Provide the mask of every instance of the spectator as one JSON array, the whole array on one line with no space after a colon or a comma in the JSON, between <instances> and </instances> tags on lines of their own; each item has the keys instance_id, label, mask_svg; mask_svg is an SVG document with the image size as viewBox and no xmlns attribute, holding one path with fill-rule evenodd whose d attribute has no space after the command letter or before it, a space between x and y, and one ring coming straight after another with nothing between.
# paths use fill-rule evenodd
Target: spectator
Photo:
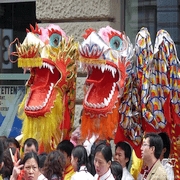
<instances>
[{"instance_id":1,"label":"spectator","mask_svg":"<svg viewBox=\"0 0 180 180\"><path fill-rule=\"evenodd\" d=\"M96 172L95 177L94 175L94 180L114 180L114 178L111 172L110 165L111 167L112 154L111 147L108 145L100 144L100 145L96 147L95 151L94 164Z\"/></svg>"},{"instance_id":2,"label":"spectator","mask_svg":"<svg viewBox=\"0 0 180 180\"><path fill-rule=\"evenodd\" d=\"M24 154L29 153L27 152L32 152L32 151L36 153L38 153L38 143L36 139L32 138L27 138L29 139L26 139L23 146L23 150Z\"/></svg>"},{"instance_id":3,"label":"spectator","mask_svg":"<svg viewBox=\"0 0 180 180\"><path fill-rule=\"evenodd\" d=\"M170 149L171 148L170 145L171 145L169 137L167 134L168 133L162 132L158 134L160 135L159 136L162 138L163 142L163 148L162 152L160 156L160 160L166 171L167 172L168 180L174 180L174 175L173 166L169 163L169 159Z\"/></svg>"},{"instance_id":4,"label":"spectator","mask_svg":"<svg viewBox=\"0 0 180 180\"><path fill-rule=\"evenodd\" d=\"M45 161L44 167L43 169L43 173L48 180L58 180L63 179L63 173L65 166L65 158L63 154L63 153L58 150L57 150L50 152L47 157Z\"/></svg>"},{"instance_id":5,"label":"spectator","mask_svg":"<svg viewBox=\"0 0 180 180\"><path fill-rule=\"evenodd\" d=\"M41 173L44 166L45 161L47 156L47 153L42 153L38 155L39 161L39 165L40 171Z\"/></svg>"},{"instance_id":6,"label":"spectator","mask_svg":"<svg viewBox=\"0 0 180 180\"><path fill-rule=\"evenodd\" d=\"M115 179L116 180L121 180L122 179L123 169L120 163L116 161L112 161L111 166L111 171Z\"/></svg>"},{"instance_id":7,"label":"spectator","mask_svg":"<svg viewBox=\"0 0 180 180\"><path fill-rule=\"evenodd\" d=\"M91 173L93 176L97 173L96 172L94 165L94 161L95 151L96 147L100 145L101 144L102 144L106 145L107 141L105 140L100 140L96 138L98 137L94 135L89 139L85 140L85 143L84 141L83 145L86 149L87 153L88 154L91 167Z\"/></svg>"},{"instance_id":8,"label":"spectator","mask_svg":"<svg viewBox=\"0 0 180 180\"><path fill-rule=\"evenodd\" d=\"M128 166L131 158L131 155L132 151L130 145L126 142L121 141L117 143L115 149L115 153L114 160L119 162L121 165L123 169L123 173L122 180L134 180L133 176L132 176L128 170Z\"/></svg>"},{"instance_id":9,"label":"spectator","mask_svg":"<svg viewBox=\"0 0 180 180\"><path fill-rule=\"evenodd\" d=\"M17 162L20 158L19 150L17 148L13 147L9 148L7 148L4 152L3 160L4 164L3 168L2 169L2 175L3 179L7 179L6 180L10 179L10 177L12 173L14 165L14 161Z\"/></svg>"},{"instance_id":10,"label":"spectator","mask_svg":"<svg viewBox=\"0 0 180 180\"><path fill-rule=\"evenodd\" d=\"M66 165L65 163L64 179L65 180L70 180L72 175L75 173L73 168L71 164L71 154L74 147L74 145L68 140L64 140L58 144L57 149L58 150L59 150L64 154Z\"/></svg>"},{"instance_id":11,"label":"spectator","mask_svg":"<svg viewBox=\"0 0 180 180\"><path fill-rule=\"evenodd\" d=\"M89 180L93 179L93 176L87 171L90 171L90 166L86 150L83 145L79 145L77 146L72 150L71 157L71 163L74 169L75 172L76 170L76 173L72 175L71 180Z\"/></svg>"},{"instance_id":12,"label":"spectator","mask_svg":"<svg viewBox=\"0 0 180 180\"><path fill-rule=\"evenodd\" d=\"M8 139L7 137L7 141L8 147L13 147L18 149L19 151L20 149L20 145L18 141L13 137L9 137Z\"/></svg>"},{"instance_id":13,"label":"spectator","mask_svg":"<svg viewBox=\"0 0 180 180\"><path fill-rule=\"evenodd\" d=\"M0 136L0 141L2 142L3 148L4 150L8 148L7 137L5 136Z\"/></svg>"},{"instance_id":14,"label":"spectator","mask_svg":"<svg viewBox=\"0 0 180 180\"><path fill-rule=\"evenodd\" d=\"M15 164L13 170L12 176L11 176L10 180L19 180L23 179L40 180L47 180L44 175L41 174L39 170L39 161L38 156L35 152L31 151L33 152L26 153L22 161L22 164L20 165L19 166L20 160L16 163ZM23 174L22 171L22 167L23 169Z\"/></svg>"},{"instance_id":15,"label":"spectator","mask_svg":"<svg viewBox=\"0 0 180 180\"><path fill-rule=\"evenodd\" d=\"M150 180L154 179L167 180L167 174L159 159L163 148L163 142L161 138L158 134L154 133L147 133L144 137L142 146L141 147L141 151L143 162L146 166L145 170L144 171L142 179Z\"/></svg>"}]
</instances>

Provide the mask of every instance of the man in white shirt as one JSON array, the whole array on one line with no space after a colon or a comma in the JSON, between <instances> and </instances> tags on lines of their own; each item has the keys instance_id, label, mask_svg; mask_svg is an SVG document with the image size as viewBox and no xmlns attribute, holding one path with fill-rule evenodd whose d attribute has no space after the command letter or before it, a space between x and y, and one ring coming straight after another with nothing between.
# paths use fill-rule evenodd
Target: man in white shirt
<instances>
[{"instance_id":1,"label":"man in white shirt","mask_svg":"<svg viewBox=\"0 0 180 180\"><path fill-rule=\"evenodd\" d=\"M123 173L122 180L134 180L133 176L130 173L127 168L128 168L128 167L130 160L132 151L130 145L128 143L121 141L117 143L115 149L115 153L114 160L119 162L122 165L123 169Z\"/></svg>"},{"instance_id":2,"label":"man in white shirt","mask_svg":"<svg viewBox=\"0 0 180 180\"><path fill-rule=\"evenodd\" d=\"M168 162L171 162L171 159L169 158L171 146L171 143L168 135L166 134L168 133L162 132L158 134L162 139L163 141L163 149L160 156L160 160L167 173L168 180L174 180L174 176L173 165Z\"/></svg>"}]
</instances>

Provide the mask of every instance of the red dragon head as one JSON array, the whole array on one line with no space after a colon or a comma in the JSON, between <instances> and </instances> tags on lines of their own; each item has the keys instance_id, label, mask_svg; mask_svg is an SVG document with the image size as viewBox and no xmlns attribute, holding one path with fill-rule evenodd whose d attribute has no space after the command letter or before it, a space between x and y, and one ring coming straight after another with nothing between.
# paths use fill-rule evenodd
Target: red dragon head
<instances>
[{"instance_id":1,"label":"red dragon head","mask_svg":"<svg viewBox=\"0 0 180 180\"><path fill-rule=\"evenodd\" d=\"M75 61L78 56L77 46L72 37L68 39L59 26L51 25L46 28L39 28L36 24L36 29L31 26L31 31L27 30L27 35L23 43L16 45L16 51L14 55L18 56L18 66L30 70L30 77L27 83L27 93L20 107L19 112L25 111L25 113L22 117L24 121L22 133L23 133L24 140L29 137L34 137L42 144L43 150L49 151L55 148L55 147L60 140L66 138L72 125L74 118L75 98L76 76L76 68Z\"/></svg>"},{"instance_id":2,"label":"red dragon head","mask_svg":"<svg viewBox=\"0 0 180 180\"><path fill-rule=\"evenodd\" d=\"M84 112L82 118L82 136L87 137L93 134L97 134L103 138L112 138L115 130L118 124L118 117L119 99L123 92L125 81L129 72L132 68L132 64L130 60L133 54L133 49L128 37L125 34L115 30L108 26L105 28L101 28L98 33L91 29L87 30L85 36L84 34L85 39L82 43L79 48L80 55L79 59L83 67L87 69L87 77L85 85L87 90L84 100L83 104L83 108ZM88 127L89 131L86 131Z\"/></svg>"}]
</instances>

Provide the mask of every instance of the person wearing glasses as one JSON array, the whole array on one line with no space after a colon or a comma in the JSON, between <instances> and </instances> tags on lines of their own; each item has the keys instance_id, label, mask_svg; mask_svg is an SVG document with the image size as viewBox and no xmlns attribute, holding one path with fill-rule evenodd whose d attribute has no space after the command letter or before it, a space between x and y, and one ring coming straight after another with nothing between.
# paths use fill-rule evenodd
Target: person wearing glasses
<instances>
[{"instance_id":1,"label":"person wearing glasses","mask_svg":"<svg viewBox=\"0 0 180 180\"><path fill-rule=\"evenodd\" d=\"M167 175L166 171L160 161L160 157L163 147L163 142L161 138L158 134L152 132L150 133L145 134L141 148L141 153L143 161L143 164L147 166L146 167L144 170L143 175L139 178L137 179L146 180L159 180L157 179L163 180L167 180Z\"/></svg>"}]
</instances>

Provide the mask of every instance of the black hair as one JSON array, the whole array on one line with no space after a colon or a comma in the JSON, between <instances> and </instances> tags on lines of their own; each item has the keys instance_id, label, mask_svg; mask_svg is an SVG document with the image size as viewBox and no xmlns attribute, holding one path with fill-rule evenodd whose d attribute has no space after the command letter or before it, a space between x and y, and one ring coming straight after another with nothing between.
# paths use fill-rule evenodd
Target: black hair
<instances>
[{"instance_id":1,"label":"black hair","mask_svg":"<svg viewBox=\"0 0 180 180\"><path fill-rule=\"evenodd\" d=\"M154 147L153 146L155 147L154 156L157 158L155 159L159 159L160 156L163 148L163 142L161 137L157 134L153 132L152 132L145 134L144 138L146 139L149 138L149 143L150 147Z\"/></svg>"},{"instance_id":2,"label":"black hair","mask_svg":"<svg viewBox=\"0 0 180 180\"><path fill-rule=\"evenodd\" d=\"M79 171L81 166L84 165L86 166L88 171L90 172L91 169L89 168L91 168L89 162L88 155L87 157L87 152L84 146L80 145L77 145L72 151L72 155L73 157L78 159L77 162L77 171Z\"/></svg>"},{"instance_id":3,"label":"black hair","mask_svg":"<svg viewBox=\"0 0 180 180\"><path fill-rule=\"evenodd\" d=\"M116 161L112 161L111 166L111 172L115 179L116 180L121 180L122 178L123 173L123 169L120 163Z\"/></svg>"},{"instance_id":4,"label":"black hair","mask_svg":"<svg viewBox=\"0 0 180 180\"><path fill-rule=\"evenodd\" d=\"M127 163L126 164L127 169L131 158L132 151L131 147L128 143L124 141L121 141L117 143L115 147L115 151L118 147L120 148L124 151L125 157L126 158L128 158L129 159Z\"/></svg>"},{"instance_id":5,"label":"black hair","mask_svg":"<svg viewBox=\"0 0 180 180\"><path fill-rule=\"evenodd\" d=\"M164 158L168 158L170 153L170 149L171 145L169 137L167 134L168 133L162 132L158 134L162 139L163 143L163 148L166 148L166 150L164 154Z\"/></svg>"},{"instance_id":6,"label":"black hair","mask_svg":"<svg viewBox=\"0 0 180 180\"><path fill-rule=\"evenodd\" d=\"M11 137L7 138L8 147L9 146L13 143L16 147L16 148L20 149L20 145L18 141L13 137Z\"/></svg>"},{"instance_id":7,"label":"black hair","mask_svg":"<svg viewBox=\"0 0 180 180\"><path fill-rule=\"evenodd\" d=\"M100 140L94 143L93 144L91 148L91 152L89 156L89 159L91 167L91 173L93 176L97 173L96 172L94 165L94 161L95 151L97 147L103 144L106 144L108 142L105 140Z\"/></svg>"},{"instance_id":8,"label":"black hair","mask_svg":"<svg viewBox=\"0 0 180 180\"><path fill-rule=\"evenodd\" d=\"M67 153L67 156L70 157L71 155L72 149L73 151L74 145L69 141L71 140L64 140L62 141L58 144L56 149L61 151Z\"/></svg>"},{"instance_id":9,"label":"black hair","mask_svg":"<svg viewBox=\"0 0 180 180\"><path fill-rule=\"evenodd\" d=\"M97 152L101 152L103 156L107 163L108 162L112 160L112 151L110 145L105 144L101 144L97 146L95 150L95 156Z\"/></svg>"},{"instance_id":10,"label":"black hair","mask_svg":"<svg viewBox=\"0 0 180 180\"><path fill-rule=\"evenodd\" d=\"M18 150L16 149L18 148L12 147L9 148L7 148L4 152L3 159L4 165L2 169L2 175L3 179L7 178L10 179L10 177L12 174L13 169L14 165L11 155L10 151L10 149L14 157L15 154L18 161L20 159L20 155Z\"/></svg>"},{"instance_id":11,"label":"black hair","mask_svg":"<svg viewBox=\"0 0 180 180\"><path fill-rule=\"evenodd\" d=\"M33 145L35 146L36 150L37 153L38 151L38 143L36 139L32 138L29 138L25 140L23 147L24 148L26 144L28 147L29 147Z\"/></svg>"},{"instance_id":12,"label":"black hair","mask_svg":"<svg viewBox=\"0 0 180 180\"><path fill-rule=\"evenodd\" d=\"M33 152L30 152L26 153L24 157L21 162L21 164L25 164L27 160L31 159L32 158L37 162L38 168L39 166L39 159L37 153L36 153L32 151Z\"/></svg>"},{"instance_id":13,"label":"black hair","mask_svg":"<svg viewBox=\"0 0 180 180\"><path fill-rule=\"evenodd\" d=\"M44 167L44 163L48 154L44 152L38 155L39 161L39 168L43 168Z\"/></svg>"},{"instance_id":14,"label":"black hair","mask_svg":"<svg viewBox=\"0 0 180 180\"><path fill-rule=\"evenodd\" d=\"M4 150L8 148L7 137L5 136L0 136L0 141L2 142L3 148Z\"/></svg>"}]
</instances>

